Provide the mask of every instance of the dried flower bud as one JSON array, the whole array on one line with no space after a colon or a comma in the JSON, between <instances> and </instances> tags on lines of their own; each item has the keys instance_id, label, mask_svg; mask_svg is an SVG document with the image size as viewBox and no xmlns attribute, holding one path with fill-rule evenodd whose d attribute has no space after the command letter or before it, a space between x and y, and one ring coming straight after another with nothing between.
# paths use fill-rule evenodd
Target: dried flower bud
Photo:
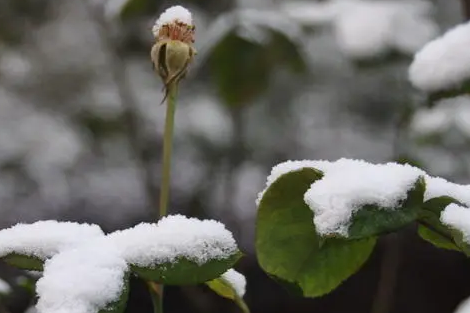
<instances>
[{"instance_id":1,"label":"dried flower bud","mask_svg":"<svg viewBox=\"0 0 470 313\"><path fill-rule=\"evenodd\" d=\"M156 22L152 30L156 41L151 51L151 57L154 69L156 70L164 82L165 96L162 102L167 98L169 86L174 83L178 83L185 75L189 65L192 61L196 51L192 45L194 42L195 26L193 25L191 13L186 9L180 6L175 6L166 10L159 18Z\"/></svg>"}]
</instances>

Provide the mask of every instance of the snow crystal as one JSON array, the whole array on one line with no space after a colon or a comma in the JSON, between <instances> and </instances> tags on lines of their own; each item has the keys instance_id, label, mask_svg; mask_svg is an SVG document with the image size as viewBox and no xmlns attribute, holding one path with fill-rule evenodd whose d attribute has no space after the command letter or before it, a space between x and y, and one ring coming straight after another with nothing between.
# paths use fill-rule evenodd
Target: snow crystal
<instances>
[{"instance_id":1,"label":"snow crystal","mask_svg":"<svg viewBox=\"0 0 470 313\"><path fill-rule=\"evenodd\" d=\"M190 11L185 8L181 6L172 6L162 13L156 22L152 30L154 36L157 36L161 27L165 25L173 23L177 21L189 25L193 25L192 16Z\"/></svg>"},{"instance_id":2,"label":"snow crystal","mask_svg":"<svg viewBox=\"0 0 470 313\"><path fill-rule=\"evenodd\" d=\"M222 223L211 220L201 220L194 218L190 218L180 215L173 215L162 218L157 224L142 223L130 229L119 231L108 235L107 239L115 245L125 260L131 264L141 266L150 266L170 262L175 262L178 258L183 257L198 264L203 264L212 259L225 259L233 255L237 250L236 243L230 231L228 231Z\"/></svg>"},{"instance_id":3,"label":"snow crystal","mask_svg":"<svg viewBox=\"0 0 470 313\"><path fill-rule=\"evenodd\" d=\"M104 235L99 226L87 224L81 224L70 222L60 222L50 220L46 221L39 221L32 224L24 224L20 223L9 228L0 231L0 258L9 254L14 253L36 257L44 260L67 248L71 248Z\"/></svg>"},{"instance_id":4,"label":"snow crystal","mask_svg":"<svg viewBox=\"0 0 470 313\"><path fill-rule=\"evenodd\" d=\"M304 200L314 212L314 222L318 233L323 235L332 234L348 235L348 230L352 216L360 207L366 204L374 204L384 209L392 209L407 197L407 193L413 186L419 176L425 174L420 169L411 166L394 163L380 164L375 165L361 160L340 159L323 168L324 174L323 178L314 182L304 196Z\"/></svg>"},{"instance_id":5,"label":"snow crystal","mask_svg":"<svg viewBox=\"0 0 470 313\"><path fill-rule=\"evenodd\" d=\"M0 280L0 294L6 294L10 293L11 289L10 285L5 281L1 279Z\"/></svg>"},{"instance_id":6,"label":"snow crystal","mask_svg":"<svg viewBox=\"0 0 470 313\"><path fill-rule=\"evenodd\" d=\"M37 292L39 299L36 307L39 313L96 313L110 304L118 300L125 287L124 280L128 267L126 263L112 245L107 245L103 237L90 245L85 245L78 248L64 251L45 262L44 275L37 283Z\"/></svg>"},{"instance_id":7,"label":"snow crystal","mask_svg":"<svg viewBox=\"0 0 470 313\"><path fill-rule=\"evenodd\" d=\"M470 208L460 206L456 204L449 204L444 210L441 214L440 220L444 224L452 228L461 232L463 236L463 240L470 245Z\"/></svg>"},{"instance_id":8,"label":"snow crystal","mask_svg":"<svg viewBox=\"0 0 470 313\"><path fill-rule=\"evenodd\" d=\"M440 91L457 87L470 78L470 66L466 66L470 63L470 55L467 50L470 45L470 22L459 25L448 31L442 36L426 44L415 56L414 60L409 69L409 78L412 84L417 88L424 91L431 92Z\"/></svg>"},{"instance_id":9,"label":"snow crystal","mask_svg":"<svg viewBox=\"0 0 470 313\"><path fill-rule=\"evenodd\" d=\"M221 278L227 281L234 289L238 297L242 298L244 295L246 291L246 279L244 275L232 269L229 269L228 271L221 275Z\"/></svg>"}]
</instances>

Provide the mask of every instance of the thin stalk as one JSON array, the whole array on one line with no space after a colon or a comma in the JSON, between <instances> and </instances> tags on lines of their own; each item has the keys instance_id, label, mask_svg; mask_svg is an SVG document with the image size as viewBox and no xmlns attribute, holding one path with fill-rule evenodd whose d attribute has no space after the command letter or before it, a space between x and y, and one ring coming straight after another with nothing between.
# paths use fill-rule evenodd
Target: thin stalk
<instances>
[{"instance_id":1,"label":"thin stalk","mask_svg":"<svg viewBox=\"0 0 470 313\"><path fill-rule=\"evenodd\" d=\"M167 107L165 125L163 144L162 172L162 177L160 193L160 200L159 217L162 217L166 215L168 211L169 196L170 188L171 161L172 149L173 134L174 128L174 119L176 106L177 88L177 84L174 83L169 86L169 93L167 101Z\"/></svg>"},{"instance_id":2,"label":"thin stalk","mask_svg":"<svg viewBox=\"0 0 470 313\"><path fill-rule=\"evenodd\" d=\"M153 307L153 312L156 313L163 313L163 285L159 285L153 282L147 282L152 301Z\"/></svg>"}]
</instances>

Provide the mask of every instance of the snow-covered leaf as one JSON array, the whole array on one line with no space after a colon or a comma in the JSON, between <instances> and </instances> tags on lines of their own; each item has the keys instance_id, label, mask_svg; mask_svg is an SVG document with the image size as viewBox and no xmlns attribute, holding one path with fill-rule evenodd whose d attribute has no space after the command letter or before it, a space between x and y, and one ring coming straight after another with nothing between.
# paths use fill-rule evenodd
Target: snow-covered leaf
<instances>
[{"instance_id":1,"label":"snow-covered leaf","mask_svg":"<svg viewBox=\"0 0 470 313\"><path fill-rule=\"evenodd\" d=\"M79 245L104 236L102 231L98 225L82 224L67 222L59 222L50 220L48 221L41 221L31 224L18 224L6 229L0 230L0 258L5 260L8 263L23 269L36 270L42 270L42 266L43 262L58 253L67 249L73 248Z\"/></svg>"},{"instance_id":2,"label":"snow-covered leaf","mask_svg":"<svg viewBox=\"0 0 470 313\"><path fill-rule=\"evenodd\" d=\"M467 47L470 43L470 23L467 23L459 25L449 30L442 36L430 42L417 52L409 69L409 78L414 87L429 95L429 101L435 101L444 98L454 97L461 94L470 94L470 58Z\"/></svg>"},{"instance_id":3,"label":"snow-covered leaf","mask_svg":"<svg viewBox=\"0 0 470 313\"><path fill-rule=\"evenodd\" d=\"M144 279L170 285L188 285L201 283L216 278L231 268L241 256L231 232L227 230L223 224L212 220L201 220L180 215L163 217L157 224L141 223L133 228L113 233L107 236L107 240L118 250L125 261L130 265L132 270Z\"/></svg>"},{"instance_id":4,"label":"snow-covered leaf","mask_svg":"<svg viewBox=\"0 0 470 313\"><path fill-rule=\"evenodd\" d=\"M375 244L375 238L371 237L363 240L321 239L316 232L313 221L313 213L305 203L303 199L305 193L312 183L321 179L323 173L312 168L300 168L294 169L288 167L278 168L278 172L271 176L268 180L269 186L260 196L257 219L256 238L256 249L260 265L269 274L301 288L304 296L311 297L319 296L330 292L359 269L369 256Z\"/></svg>"},{"instance_id":5,"label":"snow-covered leaf","mask_svg":"<svg viewBox=\"0 0 470 313\"><path fill-rule=\"evenodd\" d=\"M348 238L358 238L356 239L365 238L371 236L384 234L388 232L395 231L415 221L419 215L419 211L423 203L423 198L425 189L425 185L423 177L419 177L411 190L407 192L406 200L393 210L388 210L373 204L369 204L357 210L357 212L352 217L348 232Z\"/></svg>"},{"instance_id":6,"label":"snow-covered leaf","mask_svg":"<svg viewBox=\"0 0 470 313\"><path fill-rule=\"evenodd\" d=\"M246 285L246 280L244 276L232 268L219 277L213 280L206 282L206 285L219 295L234 301L240 308L243 312L248 313L250 312L248 307L244 301L243 297L245 293Z\"/></svg>"}]
</instances>

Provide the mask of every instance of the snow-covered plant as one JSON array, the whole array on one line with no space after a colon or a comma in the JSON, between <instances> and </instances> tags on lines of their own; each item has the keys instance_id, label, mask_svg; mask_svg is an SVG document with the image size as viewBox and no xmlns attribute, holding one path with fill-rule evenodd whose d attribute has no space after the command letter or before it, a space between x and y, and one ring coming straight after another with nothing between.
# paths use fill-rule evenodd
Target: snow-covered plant
<instances>
[{"instance_id":1,"label":"snow-covered plant","mask_svg":"<svg viewBox=\"0 0 470 313\"><path fill-rule=\"evenodd\" d=\"M82 313L121 312L125 311L129 290L129 280L132 275L144 280L149 287L154 306L154 312L162 312L163 285L189 285L203 283L220 295L235 301L244 312L250 312L243 300L246 283L244 276L231 268L241 256L231 232L221 223L211 220L201 220L180 215L167 216L169 197L172 140L178 83L185 75L195 53L193 46L195 29L190 12L181 6L168 8L160 17L152 30L155 38L155 43L151 51L152 64L163 81L167 100L167 111L163 144L162 181L157 223L141 223L131 228L106 234L96 225L52 221L41 221L31 224L19 224L0 231L0 259L21 269L39 271L40 277L35 286L38 297L36 308L39 313Z\"/></svg>"},{"instance_id":2,"label":"snow-covered plant","mask_svg":"<svg viewBox=\"0 0 470 313\"><path fill-rule=\"evenodd\" d=\"M409 69L409 78L414 87L428 95L431 102L443 98L447 98L470 93L470 56L467 48L470 43L470 22L468 22L457 26L449 30L442 36L428 43L415 55L414 60Z\"/></svg>"},{"instance_id":3,"label":"snow-covered plant","mask_svg":"<svg viewBox=\"0 0 470 313\"><path fill-rule=\"evenodd\" d=\"M458 185L437 177L433 177L416 167L394 163L373 164L360 160L341 159L335 162L321 161L289 161L275 166L267 180L267 188L259 194L256 236L256 248L260 265L267 272L288 286L300 291L306 297L316 297L330 292L358 270L369 257L379 236L396 231L413 223L418 223L419 236L439 247L460 251L470 256L470 185Z\"/></svg>"},{"instance_id":4,"label":"snow-covered plant","mask_svg":"<svg viewBox=\"0 0 470 313\"><path fill-rule=\"evenodd\" d=\"M159 284L186 285L217 281L226 282L237 292L237 299L243 297L245 283L243 276L230 269L239 258L240 254L233 236L221 223L211 220L199 220L178 215L164 217L156 224L142 223L134 227L105 235L98 226L94 225L52 221L42 221L31 224L18 224L10 228L0 231L0 258L10 264L23 269L43 271L36 288L39 299L37 305L38 312L45 313L74 312L81 313L104 312L124 312L129 288L128 282L130 275L135 275L148 282L155 282Z\"/></svg>"}]
</instances>

